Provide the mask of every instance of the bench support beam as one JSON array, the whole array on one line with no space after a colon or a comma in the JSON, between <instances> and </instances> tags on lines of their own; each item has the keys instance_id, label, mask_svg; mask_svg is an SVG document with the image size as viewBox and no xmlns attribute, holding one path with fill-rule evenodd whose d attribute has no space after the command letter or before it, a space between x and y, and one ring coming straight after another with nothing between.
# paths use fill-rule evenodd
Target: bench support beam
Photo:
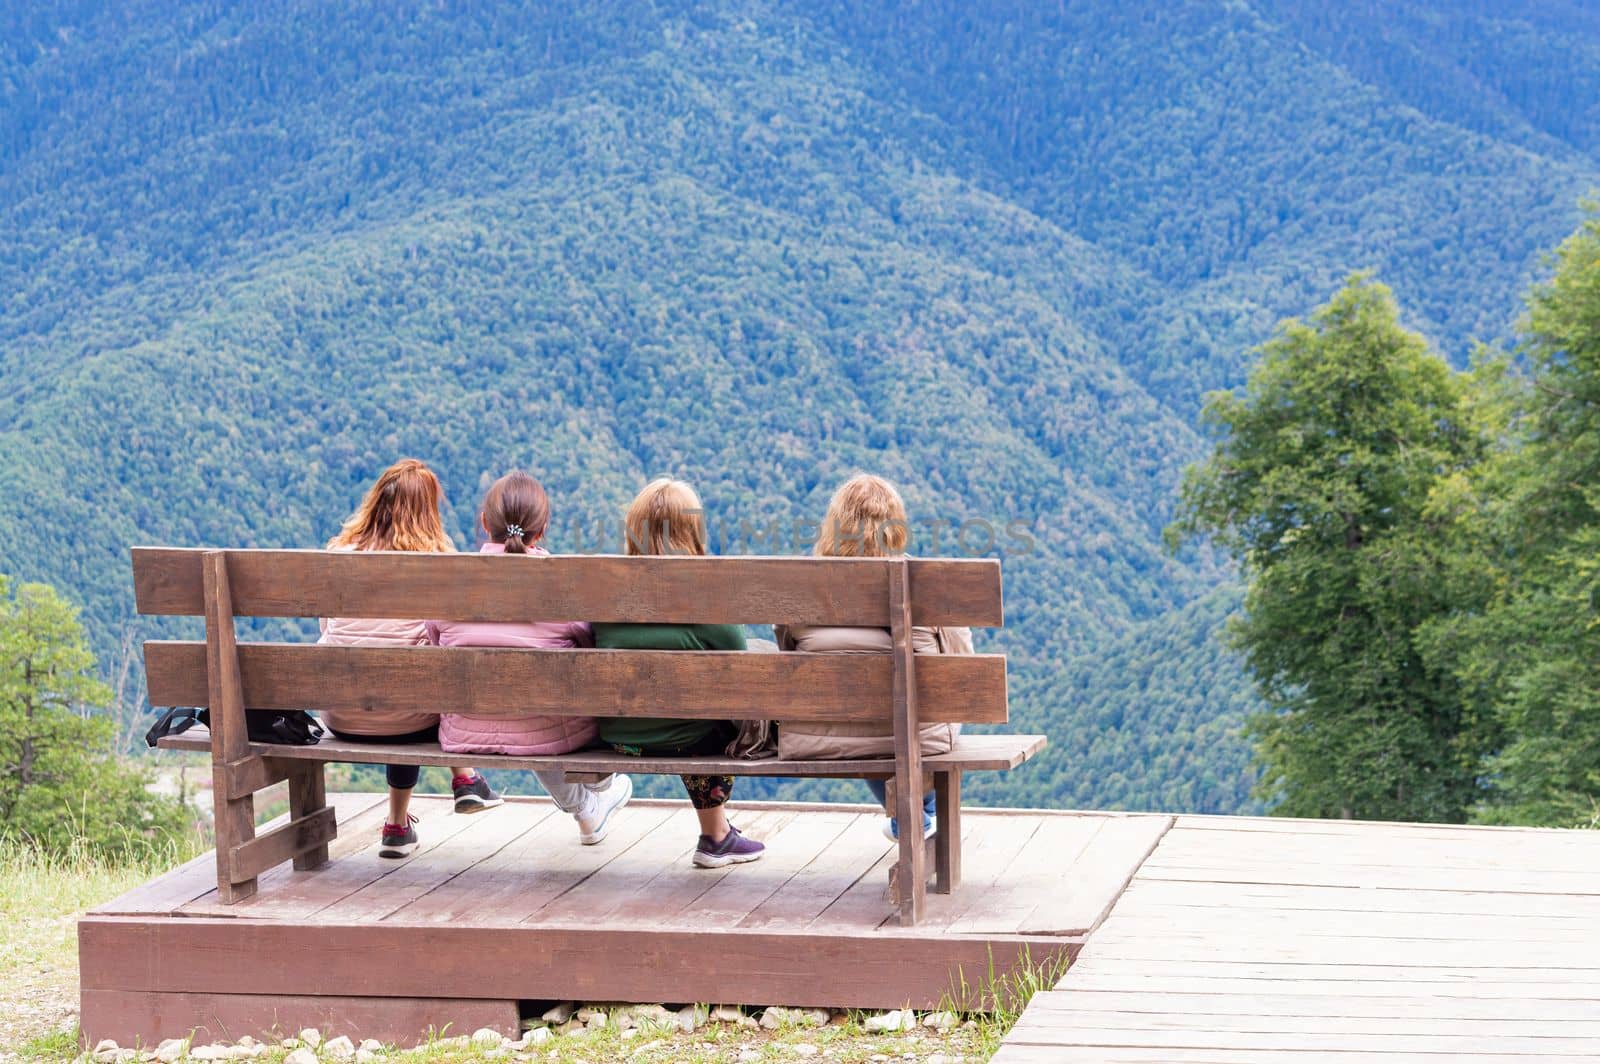
<instances>
[{"instance_id":1,"label":"bench support beam","mask_svg":"<svg viewBox=\"0 0 1600 1064\"><path fill-rule=\"evenodd\" d=\"M296 853L293 859L293 867L298 871L312 870L325 864L329 861L328 841L336 837L333 810L328 806L323 762L301 762L288 777L291 822L300 822L326 813L329 834L320 842Z\"/></svg>"},{"instance_id":2,"label":"bench support beam","mask_svg":"<svg viewBox=\"0 0 1600 1064\"><path fill-rule=\"evenodd\" d=\"M923 812L923 782L920 729L914 675L909 567L903 558L889 570L891 636L893 648L893 712L896 766L893 813L899 825L898 909L902 926L914 926L922 920L926 905L927 873L925 848L921 829Z\"/></svg>"},{"instance_id":3,"label":"bench support beam","mask_svg":"<svg viewBox=\"0 0 1600 1064\"><path fill-rule=\"evenodd\" d=\"M297 865L302 856L318 852L326 854L328 842L336 837L335 813L331 807L325 807L308 816L296 818L260 836L231 848L228 863L232 882L254 882L259 874L287 860L296 859Z\"/></svg>"},{"instance_id":4,"label":"bench support beam","mask_svg":"<svg viewBox=\"0 0 1600 1064\"><path fill-rule=\"evenodd\" d=\"M224 551L206 551L203 560L207 664L213 763L213 791L215 798L215 827L219 899L226 905L254 895L258 886L254 874L236 879L233 852L255 838L254 792L235 797L235 766L248 756L248 736L238 658L234 616Z\"/></svg>"},{"instance_id":5,"label":"bench support beam","mask_svg":"<svg viewBox=\"0 0 1600 1064\"><path fill-rule=\"evenodd\" d=\"M962 774L960 770L939 772L935 774L935 790L937 829L935 852L935 893L948 895L959 885L961 878L961 838L962 828L960 811Z\"/></svg>"}]
</instances>

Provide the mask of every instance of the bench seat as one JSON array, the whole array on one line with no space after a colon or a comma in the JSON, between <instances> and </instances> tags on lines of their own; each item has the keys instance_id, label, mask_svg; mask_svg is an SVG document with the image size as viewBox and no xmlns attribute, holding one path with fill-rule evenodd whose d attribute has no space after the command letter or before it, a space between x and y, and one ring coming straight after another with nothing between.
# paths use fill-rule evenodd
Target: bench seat
<instances>
[{"instance_id":1,"label":"bench seat","mask_svg":"<svg viewBox=\"0 0 1600 1064\"><path fill-rule=\"evenodd\" d=\"M360 742L328 737L316 744L307 746L249 743L247 756L273 759L355 763L445 766L470 761L475 767L508 770L559 769L571 776L587 776L615 772L821 778L891 778L895 772L894 757L826 760L745 760L722 757L637 757L604 750L591 750L561 755L528 756L446 753L435 743L396 744ZM1003 734L999 735L960 735L950 753L922 757L925 772L1007 771L1033 758L1046 744L1046 736ZM210 736L202 726L159 740L160 748L210 752Z\"/></svg>"}]
</instances>

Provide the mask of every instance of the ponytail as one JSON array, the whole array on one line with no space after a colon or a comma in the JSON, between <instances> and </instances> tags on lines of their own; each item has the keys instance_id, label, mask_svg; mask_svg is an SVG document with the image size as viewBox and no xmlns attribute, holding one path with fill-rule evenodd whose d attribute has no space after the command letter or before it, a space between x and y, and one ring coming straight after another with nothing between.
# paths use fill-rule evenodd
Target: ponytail
<instances>
[{"instance_id":1,"label":"ponytail","mask_svg":"<svg viewBox=\"0 0 1600 1064\"><path fill-rule=\"evenodd\" d=\"M486 532L494 542L503 544L507 554L525 554L545 533L549 516L549 502L546 492L536 479L523 471L514 471L499 478L490 488L483 502L483 521Z\"/></svg>"}]
</instances>

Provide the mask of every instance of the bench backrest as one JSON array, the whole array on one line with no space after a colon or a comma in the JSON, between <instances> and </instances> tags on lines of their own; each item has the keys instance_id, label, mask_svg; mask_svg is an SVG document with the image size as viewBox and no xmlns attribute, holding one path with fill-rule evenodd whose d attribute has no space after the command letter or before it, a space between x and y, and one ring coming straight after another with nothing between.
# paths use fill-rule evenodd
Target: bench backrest
<instances>
[{"instance_id":1,"label":"bench backrest","mask_svg":"<svg viewBox=\"0 0 1600 1064\"><path fill-rule=\"evenodd\" d=\"M908 625L996 627L1003 623L999 562L987 559L825 559L807 558L552 556L531 559L475 554L134 548L132 565L139 613L207 617L213 662L222 638L231 650L234 616L413 618L467 621L573 620L670 623L795 623L883 627L902 635ZM889 722L897 694L897 667L910 687L919 722L999 723L1007 720L1005 659L998 655L923 656L910 668L896 665L896 655L739 654L637 651L395 648L245 642L236 649L244 705L249 708L450 711L489 717L540 714ZM152 705L210 705L217 676L208 666L208 642L156 641L145 644L147 682Z\"/></svg>"}]
</instances>

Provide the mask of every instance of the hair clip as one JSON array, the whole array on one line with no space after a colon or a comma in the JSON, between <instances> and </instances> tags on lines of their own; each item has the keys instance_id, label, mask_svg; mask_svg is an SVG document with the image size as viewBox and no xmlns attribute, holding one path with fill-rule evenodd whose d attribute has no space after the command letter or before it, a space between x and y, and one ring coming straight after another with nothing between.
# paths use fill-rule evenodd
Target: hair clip
<instances>
[{"instance_id":1,"label":"hair clip","mask_svg":"<svg viewBox=\"0 0 1600 1064\"><path fill-rule=\"evenodd\" d=\"M506 529L507 538L512 537L522 538L525 534L523 528L517 524L507 524Z\"/></svg>"}]
</instances>

